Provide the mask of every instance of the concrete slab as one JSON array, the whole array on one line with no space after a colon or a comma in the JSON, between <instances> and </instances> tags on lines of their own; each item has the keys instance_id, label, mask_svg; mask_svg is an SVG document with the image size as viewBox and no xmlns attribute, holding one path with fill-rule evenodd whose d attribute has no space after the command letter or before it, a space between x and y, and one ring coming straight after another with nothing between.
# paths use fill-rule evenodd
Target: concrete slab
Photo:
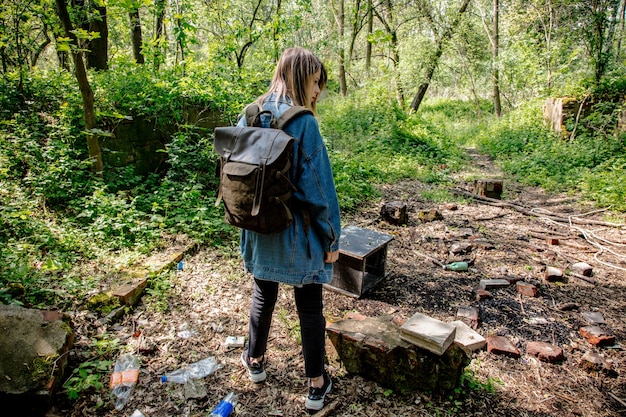
<instances>
[{"instance_id":1,"label":"concrete slab","mask_svg":"<svg viewBox=\"0 0 626 417\"><path fill-rule=\"evenodd\" d=\"M456 328L454 343L460 346L464 350L468 353L478 350L483 349L486 345L486 339L467 325L467 324L460 320L458 320L451 323L450 324L454 325Z\"/></svg>"},{"instance_id":2,"label":"concrete slab","mask_svg":"<svg viewBox=\"0 0 626 417\"><path fill-rule=\"evenodd\" d=\"M454 340L456 331L456 327L449 323L444 322L420 313L415 313L400 329L400 338L436 354L440 355L444 353Z\"/></svg>"}]
</instances>

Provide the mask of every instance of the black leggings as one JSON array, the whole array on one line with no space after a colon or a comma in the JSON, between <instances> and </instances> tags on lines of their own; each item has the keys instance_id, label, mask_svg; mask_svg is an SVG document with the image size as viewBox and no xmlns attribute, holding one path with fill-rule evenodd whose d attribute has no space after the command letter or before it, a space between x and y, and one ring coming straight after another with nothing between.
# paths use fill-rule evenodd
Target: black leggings
<instances>
[{"instance_id":1,"label":"black leggings","mask_svg":"<svg viewBox=\"0 0 626 417\"><path fill-rule=\"evenodd\" d=\"M304 355L306 377L314 378L323 375L325 354L325 330L326 322L322 312L323 307L322 296L322 284L308 284L300 287L294 287L294 295L300 323L303 355ZM254 359L265 355L274 308L277 300L279 283L255 279L249 326L249 348L248 355Z\"/></svg>"}]
</instances>

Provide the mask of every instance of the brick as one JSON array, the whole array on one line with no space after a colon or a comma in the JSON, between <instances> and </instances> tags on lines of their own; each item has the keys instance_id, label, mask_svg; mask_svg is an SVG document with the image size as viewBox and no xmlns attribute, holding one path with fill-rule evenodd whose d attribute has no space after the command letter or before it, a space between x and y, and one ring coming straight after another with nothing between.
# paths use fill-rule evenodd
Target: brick
<instances>
[{"instance_id":1,"label":"brick","mask_svg":"<svg viewBox=\"0 0 626 417\"><path fill-rule=\"evenodd\" d=\"M538 292L538 290L536 286L529 283L523 282L517 282L516 285L516 289L519 294L529 297L536 297Z\"/></svg>"},{"instance_id":2,"label":"brick","mask_svg":"<svg viewBox=\"0 0 626 417\"><path fill-rule=\"evenodd\" d=\"M605 330L598 326L586 326L579 329L580 334L591 344L595 346L602 346L613 345L615 342L615 337Z\"/></svg>"},{"instance_id":3,"label":"brick","mask_svg":"<svg viewBox=\"0 0 626 417\"><path fill-rule=\"evenodd\" d=\"M585 312L581 312L582 317L591 325L598 325L603 324L605 323L604 316L599 312L591 312L587 311Z\"/></svg>"},{"instance_id":4,"label":"brick","mask_svg":"<svg viewBox=\"0 0 626 417\"><path fill-rule=\"evenodd\" d=\"M492 294L488 291L484 289L480 288L476 288L474 291L476 301L481 301L486 299L490 299L492 298Z\"/></svg>"},{"instance_id":5,"label":"brick","mask_svg":"<svg viewBox=\"0 0 626 417\"><path fill-rule=\"evenodd\" d=\"M558 346L545 342L528 342L526 349L526 353L533 356L537 356L541 360L546 362L553 363L561 361L564 359L563 350Z\"/></svg>"},{"instance_id":6,"label":"brick","mask_svg":"<svg viewBox=\"0 0 626 417\"><path fill-rule=\"evenodd\" d=\"M515 358L519 358L521 354L519 350L506 337L502 336L490 336L486 338L487 344L487 349L489 353L499 354Z\"/></svg>"},{"instance_id":7,"label":"brick","mask_svg":"<svg viewBox=\"0 0 626 417\"><path fill-rule=\"evenodd\" d=\"M469 306L460 306L457 312L457 316L467 325L473 329L476 329L478 326L479 316L479 312L477 308Z\"/></svg>"},{"instance_id":8,"label":"brick","mask_svg":"<svg viewBox=\"0 0 626 417\"><path fill-rule=\"evenodd\" d=\"M113 290L113 295L119 298L122 304L130 306L134 306L138 302L142 295L143 291L147 285L147 277L142 279L134 280L133 282L122 285Z\"/></svg>"},{"instance_id":9,"label":"brick","mask_svg":"<svg viewBox=\"0 0 626 417\"><path fill-rule=\"evenodd\" d=\"M502 288L508 287L510 284L508 280L504 279L481 279L479 283L480 288L487 290Z\"/></svg>"}]
</instances>

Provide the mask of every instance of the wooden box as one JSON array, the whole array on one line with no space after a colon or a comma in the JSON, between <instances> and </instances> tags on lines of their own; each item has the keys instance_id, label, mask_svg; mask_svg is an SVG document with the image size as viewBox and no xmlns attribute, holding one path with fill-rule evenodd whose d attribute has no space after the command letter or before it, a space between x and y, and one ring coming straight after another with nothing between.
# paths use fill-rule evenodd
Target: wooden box
<instances>
[{"instance_id":1,"label":"wooden box","mask_svg":"<svg viewBox=\"0 0 626 417\"><path fill-rule=\"evenodd\" d=\"M339 258L334 267L332 281L326 287L335 291L358 298L379 283L386 275L387 246L394 238L390 235L354 226L348 226L342 230L339 245Z\"/></svg>"}]
</instances>

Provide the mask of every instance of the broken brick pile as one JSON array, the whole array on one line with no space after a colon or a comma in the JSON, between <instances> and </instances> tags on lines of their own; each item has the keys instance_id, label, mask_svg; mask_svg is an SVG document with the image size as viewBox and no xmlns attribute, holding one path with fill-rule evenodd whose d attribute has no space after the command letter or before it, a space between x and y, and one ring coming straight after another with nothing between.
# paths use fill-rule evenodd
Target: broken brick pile
<instances>
[{"instance_id":1,"label":"broken brick pile","mask_svg":"<svg viewBox=\"0 0 626 417\"><path fill-rule=\"evenodd\" d=\"M440 345L433 348L427 343L421 344L419 338L414 339L403 334L405 319L384 317L378 318L364 317L357 313L349 313L345 319L327 326L327 333L347 371L375 381L382 385L406 392L414 389L423 390L448 390L454 388L467 365L472 351L486 347L489 353L518 359L523 353L548 363L559 363L566 360L562 347L543 341L528 341L523 348L517 346L505 336L490 335L485 338L473 331L479 327L479 308L472 306L459 306L457 313L457 321L450 324L460 323L466 326L457 328L470 330L478 343L465 343L458 335L453 343L437 334L427 342L437 344L438 336ZM513 276L500 279L482 279L474 290L476 303L497 296L496 290L514 285L521 302L521 297L537 297L540 293L538 287ZM610 346L616 343L615 337L603 327L604 319L600 312L581 312L581 316L590 324L579 329L579 334L594 347ZM604 360L603 355L593 352L587 352L580 363L581 368L588 372L613 372L611 364ZM558 268L548 267L544 273L544 283L549 284L563 280L566 274ZM571 265L568 273L588 277L593 273L591 267L584 263ZM579 306L561 305L560 310L575 309ZM427 328L424 338L431 336Z\"/></svg>"}]
</instances>

